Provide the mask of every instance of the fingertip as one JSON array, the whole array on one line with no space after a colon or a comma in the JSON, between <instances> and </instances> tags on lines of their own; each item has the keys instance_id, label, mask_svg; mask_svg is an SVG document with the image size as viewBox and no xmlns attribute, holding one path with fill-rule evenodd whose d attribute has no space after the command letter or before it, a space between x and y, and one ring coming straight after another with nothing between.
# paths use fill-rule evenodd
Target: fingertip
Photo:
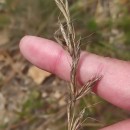
<instances>
[{"instance_id":1,"label":"fingertip","mask_svg":"<svg viewBox=\"0 0 130 130\"><path fill-rule=\"evenodd\" d=\"M42 51L42 47L44 49L45 47L47 51L49 49L46 47L50 46L48 45L52 43L52 41L42 38L34 36L27 35L25 36L20 40L20 44L19 45L20 51L24 57L28 60L33 63L33 62L36 58L35 55L38 56L37 54Z\"/></svg>"},{"instance_id":2,"label":"fingertip","mask_svg":"<svg viewBox=\"0 0 130 130\"><path fill-rule=\"evenodd\" d=\"M27 35L23 37L20 41L19 45L20 51L25 58L25 54L23 54L27 51L26 50L28 43L31 43L29 42L32 36L29 36Z\"/></svg>"},{"instance_id":3,"label":"fingertip","mask_svg":"<svg viewBox=\"0 0 130 130\"><path fill-rule=\"evenodd\" d=\"M37 38L38 37L27 35L23 37L20 41L19 47L21 52L22 52L23 55L25 51L29 44L32 44L32 41L35 41Z\"/></svg>"}]
</instances>

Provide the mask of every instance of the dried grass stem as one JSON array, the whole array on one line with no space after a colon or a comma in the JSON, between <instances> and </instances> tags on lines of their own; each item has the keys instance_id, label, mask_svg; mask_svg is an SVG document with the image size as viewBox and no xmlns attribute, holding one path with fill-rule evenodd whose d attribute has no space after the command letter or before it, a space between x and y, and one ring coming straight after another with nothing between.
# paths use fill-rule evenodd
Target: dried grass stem
<instances>
[{"instance_id":1,"label":"dried grass stem","mask_svg":"<svg viewBox=\"0 0 130 130\"><path fill-rule=\"evenodd\" d=\"M59 23L59 27L58 31L56 31L55 35L55 39L67 50L72 58L71 70L70 79L69 92L68 96L69 95L67 108L68 126L68 130L79 130L81 127L84 121L83 119L85 111L85 107L78 115L76 109L77 101L83 97L90 92L92 87L94 86L96 82L100 80L100 78L99 77L95 77L90 80L84 85L80 88L82 89L78 89L77 80L76 78L78 65L80 57L81 51L81 39L80 37L77 41L76 38L74 26L71 19L69 10L68 1L66 0L55 0L55 1L57 5L60 10L60 11L63 15L65 19L65 24L64 26L59 17L58 19ZM64 42L65 40L65 45L63 45L57 34L57 32L59 32L59 30L62 35Z\"/></svg>"}]
</instances>

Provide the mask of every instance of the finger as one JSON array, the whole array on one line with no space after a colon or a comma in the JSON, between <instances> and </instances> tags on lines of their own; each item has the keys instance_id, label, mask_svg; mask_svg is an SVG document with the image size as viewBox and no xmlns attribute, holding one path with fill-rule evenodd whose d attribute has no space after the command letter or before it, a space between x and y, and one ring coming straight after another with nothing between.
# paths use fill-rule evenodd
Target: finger
<instances>
[{"instance_id":1,"label":"finger","mask_svg":"<svg viewBox=\"0 0 130 130\"><path fill-rule=\"evenodd\" d=\"M102 129L99 130L130 130L130 120L124 120L126 121L122 121L113 125L106 127Z\"/></svg>"},{"instance_id":2,"label":"finger","mask_svg":"<svg viewBox=\"0 0 130 130\"><path fill-rule=\"evenodd\" d=\"M103 77L96 87L96 93L103 98L108 101L115 105L130 111L130 63L123 61L118 60L109 58L106 58L89 53L83 52L81 56L78 71L78 78L80 82L84 83L93 76L98 74L99 76L102 75ZM64 51L62 47L52 41L36 37L30 36L26 36L21 40L20 45L20 49L23 55L32 63L40 68L51 72L55 74L65 80L69 80L71 67L70 68L71 59L69 55L66 51Z\"/></svg>"},{"instance_id":3,"label":"finger","mask_svg":"<svg viewBox=\"0 0 130 130\"><path fill-rule=\"evenodd\" d=\"M57 75L58 76L63 79L65 80L69 80L70 72L70 67L71 59L67 52L63 50L61 46L60 46L54 42L46 39L38 38L30 36L26 36L21 40L20 45L20 49L25 58L38 67L45 70Z\"/></svg>"}]
</instances>

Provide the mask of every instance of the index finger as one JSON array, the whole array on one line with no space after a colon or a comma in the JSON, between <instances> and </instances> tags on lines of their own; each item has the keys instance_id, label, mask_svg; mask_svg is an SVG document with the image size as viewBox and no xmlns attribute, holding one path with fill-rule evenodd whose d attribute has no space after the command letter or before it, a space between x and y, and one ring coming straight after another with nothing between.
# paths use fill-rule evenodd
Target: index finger
<instances>
[{"instance_id":1,"label":"index finger","mask_svg":"<svg viewBox=\"0 0 130 130\"><path fill-rule=\"evenodd\" d=\"M83 52L80 59L78 71L78 80L83 83L84 83L93 76L97 74L97 72L99 76L102 75L103 77L100 81L96 87L96 93L101 97L115 105L127 110L130 110L130 63L128 62L118 60L109 58L102 57L97 55L85 52ZM71 58L67 52L59 45L53 41L37 37L30 36L26 36L21 40L20 45L20 49L22 53L25 57L27 59L33 64L40 68L48 71L55 74L61 78L65 80L69 80L71 67L70 68L70 63L72 62Z\"/></svg>"}]
</instances>

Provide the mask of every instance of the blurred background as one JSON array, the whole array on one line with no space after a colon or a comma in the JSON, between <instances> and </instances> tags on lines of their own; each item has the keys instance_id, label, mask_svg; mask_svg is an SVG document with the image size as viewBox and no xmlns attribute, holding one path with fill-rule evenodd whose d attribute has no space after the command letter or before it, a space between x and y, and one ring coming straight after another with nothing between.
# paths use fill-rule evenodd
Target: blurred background
<instances>
[{"instance_id":1,"label":"blurred background","mask_svg":"<svg viewBox=\"0 0 130 130\"><path fill-rule=\"evenodd\" d=\"M57 30L58 26L57 20L59 15L59 11L56 6L53 0L0 0L0 130L66 130L66 97L65 99L66 91L66 83L53 75L50 74L35 67L23 58L19 51L19 40L25 35L34 35L54 40L54 32ZM78 36L82 36L83 49L100 55L112 57L125 60L130 60L130 1L128 0L69 0L70 10L73 22ZM83 130L96 130L102 127L112 124L130 117L130 113L122 110L104 101L95 95L91 94L79 102L79 108L83 108L84 104L88 108L85 115L87 119L86 123L83 124Z\"/></svg>"}]
</instances>

